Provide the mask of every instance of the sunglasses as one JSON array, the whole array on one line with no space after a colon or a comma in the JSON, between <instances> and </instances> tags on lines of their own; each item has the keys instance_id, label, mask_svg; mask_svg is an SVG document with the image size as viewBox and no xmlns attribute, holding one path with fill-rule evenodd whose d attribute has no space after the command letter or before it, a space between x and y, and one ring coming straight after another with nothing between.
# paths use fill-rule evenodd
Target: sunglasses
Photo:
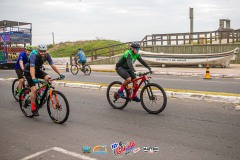
<instances>
[{"instance_id":1,"label":"sunglasses","mask_svg":"<svg viewBox=\"0 0 240 160\"><path fill-rule=\"evenodd\" d=\"M139 48L134 48L138 51L141 49Z\"/></svg>"},{"instance_id":2,"label":"sunglasses","mask_svg":"<svg viewBox=\"0 0 240 160\"><path fill-rule=\"evenodd\" d=\"M47 51L45 50L39 50L39 52L45 53Z\"/></svg>"}]
</instances>

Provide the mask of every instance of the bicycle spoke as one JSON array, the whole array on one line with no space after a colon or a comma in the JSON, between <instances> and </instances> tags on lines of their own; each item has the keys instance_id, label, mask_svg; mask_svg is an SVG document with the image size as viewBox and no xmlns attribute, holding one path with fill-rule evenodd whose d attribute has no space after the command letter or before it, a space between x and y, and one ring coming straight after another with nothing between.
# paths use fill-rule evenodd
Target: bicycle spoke
<instances>
[{"instance_id":1,"label":"bicycle spoke","mask_svg":"<svg viewBox=\"0 0 240 160\"><path fill-rule=\"evenodd\" d=\"M63 96L65 95L61 94L58 92L53 91L52 96L51 98L51 94L50 92L50 97L48 101L48 111L51 118L55 123L63 123L67 120L69 112L68 104L66 104L66 102ZM54 109L53 105L54 103L55 107Z\"/></svg>"},{"instance_id":2,"label":"bicycle spoke","mask_svg":"<svg viewBox=\"0 0 240 160\"><path fill-rule=\"evenodd\" d=\"M121 85L121 82L116 81L112 83L108 86L107 93L107 99L109 103L113 108L118 109L122 109L127 105L128 101L125 97L125 99L120 97L119 93L118 92L119 89ZM126 90L123 90L123 93L126 97L127 95L127 94Z\"/></svg>"},{"instance_id":3,"label":"bicycle spoke","mask_svg":"<svg viewBox=\"0 0 240 160\"><path fill-rule=\"evenodd\" d=\"M144 87L141 93L141 102L143 107L147 112L156 114L161 112L163 111L165 107L167 102L166 95L163 89L159 85L151 83Z\"/></svg>"},{"instance_id":4,"label":"bicycle spoke","mask_svg":"<svg viewBox=\"0 0 240 160\"><path fill-rule=\"evenodd\" d=\"M32 117L33 115L31 109L30 92L31 94L30 89L27 88L25 89L20 93L20 97L19 101L21 110L26 117Z\"/></svg>"}]
</instances>

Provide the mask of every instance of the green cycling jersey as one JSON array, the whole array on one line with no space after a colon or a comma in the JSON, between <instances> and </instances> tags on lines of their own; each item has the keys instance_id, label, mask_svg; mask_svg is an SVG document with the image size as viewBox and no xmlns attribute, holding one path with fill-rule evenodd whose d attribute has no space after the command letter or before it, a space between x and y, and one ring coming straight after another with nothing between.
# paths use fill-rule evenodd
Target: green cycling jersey
<instances>
[{"instance_id":1,"label":"green cycling jersey","mask_svg":"<svg viewBox=\"0 0 240 160\"><path fill-rule=\"evenodd\" d=\"M150 68L147 64L141 57L139 53L134 54L132 50L130 49L128 50L123 54L118 62L117 61L116 68L121 67L127 69L129 69L135 71L135 69L133 67L133 62L134 64L137 59L142 65L143 65L147 68L150 69Z\"/></svg>"}]
</instances>

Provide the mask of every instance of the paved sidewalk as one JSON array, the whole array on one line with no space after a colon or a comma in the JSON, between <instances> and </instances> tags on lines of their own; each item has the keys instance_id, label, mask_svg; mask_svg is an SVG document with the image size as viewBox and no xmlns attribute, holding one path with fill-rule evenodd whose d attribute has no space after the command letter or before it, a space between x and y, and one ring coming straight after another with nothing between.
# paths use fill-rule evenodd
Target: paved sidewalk
<instances>
[{"instance_id":1,"label":"paved sidewalk","mask_svg":"<svg viewBox=\"0 0 240 160\"><path fill-rule=\"evenodd\" d=\"M196 68L190 67L164 67L166 68L158 67L151 67L154 72L154 74L164 75L168 75L187 76L197 76L204 77L206 73L206 68L200 68L194 67ZM211 78L212 77L231 78L240 78L240 64L231 64L229 68L209 68ZM115 72L115 65L90 65L92 70L92 71L103 72ZM134 68L138 71L146 71L148 70L144 67L140 66ZM66 65L57 65L59 69L64 70L66 70ZM49 65L45 65L47 69L51 67ZM69 68L70 70L70 65Z\"/></svg>"}]
</instances>

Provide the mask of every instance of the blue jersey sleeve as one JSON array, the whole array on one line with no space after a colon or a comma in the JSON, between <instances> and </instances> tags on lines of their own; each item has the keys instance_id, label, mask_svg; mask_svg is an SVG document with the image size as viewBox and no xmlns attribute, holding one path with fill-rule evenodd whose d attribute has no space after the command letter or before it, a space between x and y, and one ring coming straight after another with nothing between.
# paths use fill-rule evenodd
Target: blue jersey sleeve
<instances>
[{"instance_id":1,"label":"blue jersey sleeve","mask_svg":"<svg viewBox=\"0 0 240 160\"><path fill-rule=\"evenodd\" d=\"M25 55L25 52L21 52L18 57L18 61L24 61L25 57L24 59Z\"/></svg>"},{"instance_id":2,"label":"blue jersey sleeve","mask_svg":"<svg viewBox=\"0 0 240 160\"><path fill-rule=\"evenodd\" d=\"M79 51L76 56L78 56L80 59L81 54Z\"/></svg>"},{"instance_id":3,"label":"blue jersey sleeve","mask_svg":"<svg viewBox=\"0 0 240 160\"><path fill-rule=\"evenodd\" d=\"M30 65L31 67L35 67L36 58L36 54L32 54L30 57Z\"/></svg>"},{"instance_id":4,"label":"blue jersey sleeve","mask_svg":"<svg viewBox=\"0 0 240 160\"><path fill-rule=\"evenodd\" d=\"M53 62L51 57L47 52L46 57L47 55L47 60L50 65L54 64L54 62Z\"/></svg>"}]
</instances>

